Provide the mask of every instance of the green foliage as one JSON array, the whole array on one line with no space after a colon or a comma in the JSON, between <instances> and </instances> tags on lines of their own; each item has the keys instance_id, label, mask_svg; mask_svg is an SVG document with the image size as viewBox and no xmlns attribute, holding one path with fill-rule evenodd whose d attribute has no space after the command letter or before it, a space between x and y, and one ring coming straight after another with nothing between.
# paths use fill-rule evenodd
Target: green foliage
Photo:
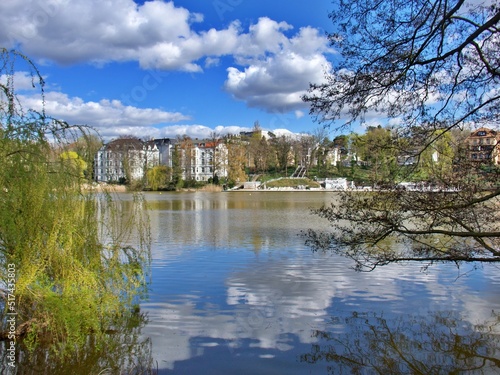
<instances>
[{"instance_id":1,"label":"green foliage","mask_svg":"<svg viewBox=\"0 0 500 375\"><path fill-rule=\"evenodd\" d=\"M218 185L220 184L220 180L218 175L216 174L215 174L212 180L212 182L214 185Z\"/></svg>"},{"instance_id":2,"label":"green foliage","mask_svg":"<svg viewBox=\"0 0 500 375\"><path fill-rule=\"evenodd\" d=\"M121 314L114 320L113 325L98 341L92 336L70 356L60 357L55 360L47 360L46 350L40 347L36 348L20 358L16 364L19 373L26 374L67 374L69 369L73 375L104 374L155 374L152 355L152 345L150 339L141 337L141 330L147 321L146 316L136 309ZM27 340L25 339L20 345L22 349Z\"/></svg>"},{"instance_id":3,"label":"green foliage","mask_svg":"<svg viewBox=\"0 0 500 375\"><path fill-rule=\"evenodd\" d=\"M398 143L392 136L390 130L379 126L377 127L370 127L364 135L353 135L352 140L352 145L355 155L370 167L370 179L375 185L386 184L395 181L398 168L397 162L398 150Z\"/></svg>"},{"instance_id":4,"label":"green foliage","mask_svg":"<svg viewBox=\"0 0 500 375\"><path fill-rule=\"evenodd\" d=\"M440 181L451 178L452 168L455 154L452 144L452 137L450 132L445 132L442 130L438 130L433 133L434 141L428 145L421 153L419 167L417 173L416 173L421 180L436 181Z\"/></svg>"},{"instance_id":5,"label":"green foliage","mask_svg":"<svg viewBox=\"0 0 500 375\"><path fill-rule=\"evenodd\" d=\"M172 177L171 186L172 190L178 190L176 189L182 188L183 183L182 178L182 170L181 155L181 151L180 147L177 143L173 149L172 156Z\"/></svg>"},{"instance_id":6,"label":"green foliage","mask_svg":"<svg viewBox=\"0 0 500 375\"><path fill-rule=\"evenodd\" d=\"M12 87L2 87L9 95L2 97L0 108L0 250L0 285L7 285L8 278L7 265L14 265L16 270L15 288L18 338L26 337L24 344L32 351L48 343L52 355L63 357L72 355L87 342L90 334L98 342L119 315L131 308L134 298L145 291L147 266L150 258L148 223L143 202L139 196L130 201L122 202L115 196L105 193L94 194L83 189L82 168L85 162L73 151L69 151L69 144L89 130L76 127L47 118L44 113L24 112L15 103ZM6 303L0 303L1 331L6 331ZM4 52L3 60L11 62L3 66L11 66L20 55Z\"/></svg>"},{"instance_id":7,"label":"green foliage","mask_svg":"<svg viewBox=\"0 0 500 375\"><path fill-rule=\"evenodd\" d=\"M83 178L87 171L88 167L87 162L80 157L75 151L65 151L60 154L60 158L65 162L69 164L69 172L74 169L73 173L78 176Z\"/></svg>"},{"instance_id":8,"label":"green foliage","mask_svg":"<svg viewBox=\"0 0 500 375\"><path fill-rule=\"evenodd\" d=\"M194 179L190 179L188 180L184 180L183 183L182 188L187 189L194 189L203 187L205 184L206 183L201 181L197 181Z\"/></svg>"},{"instance_id":9,"label":"green foliage","mask_svg":"<svg viewBox=\"0 0 500 375\"><path fill-rule=\"evenodd\" d=\"M148 187L154 191L156 191L161 188L165 188L170 180L171 172L168 167L163 165L159 165L152 168L147 171L147 175Z\"/></svg>"},{"instance_id":10,"label":"green foliage","mask_svg":"<svg viewBox=\"0 0 500 375\"><path fill-rule=\"evenodd\" d=\"M93 164L95 156L98 150L102 147L103 143L99 136L97 134L87 133L83 133L73 144L69 146L69 149L77 153L78 155L88 166ZM87 169L87 173L86 177L91 178L92 168Z\"/></svg>"}]
</instances>

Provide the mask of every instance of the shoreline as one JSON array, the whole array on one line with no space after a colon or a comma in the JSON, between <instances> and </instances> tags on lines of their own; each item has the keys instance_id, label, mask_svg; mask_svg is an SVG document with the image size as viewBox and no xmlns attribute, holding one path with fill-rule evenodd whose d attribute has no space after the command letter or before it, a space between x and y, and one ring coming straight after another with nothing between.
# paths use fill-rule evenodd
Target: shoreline
<instances>
[{"instance_id":1,"label":"shoreline","mask_svg":"<svg viewBox=\"0 0 500 375\"><path fill-rule=\"evenodd\" d=\"M103 183L89 184L87 183L82 185L82 189L85 191L100 192L109 192L117 193L129 192L128 188L124 185L118 185Z\"/></svg>"}]
</instances>

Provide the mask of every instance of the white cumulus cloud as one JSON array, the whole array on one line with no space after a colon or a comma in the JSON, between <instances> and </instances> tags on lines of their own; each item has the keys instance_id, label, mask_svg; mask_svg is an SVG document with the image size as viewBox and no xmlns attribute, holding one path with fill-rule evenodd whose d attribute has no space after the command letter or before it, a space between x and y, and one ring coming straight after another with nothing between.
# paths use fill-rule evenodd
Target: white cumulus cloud
<instances>
[{"instance_id":1,"label":"white cumulus cloud","mask_svg":"<svg viewBox=\"0 0 500 375\"><path fill-rule=\"evenodd\" d=\"M98 130L103 129L103 130L113 128L115 132L120 132L122 128L131 129L160 124L177 122L190 119L190 117L178 112L169 112L153 108L141 108L125 105L120 100L111 100L105 99L98 101L85 101L78 97L71 97L66 94L59 92L52 91L46 93L44 97L45 102L43 104L42 99L38 93L34 95L25 94L19 95L19 99L25 109L29 109L41 111L43 106L47 115L67 122L71 124L78 124L91 126Z\"/></svg>"},{"instance_id":2,"label":"white cumulus cloud","mask_svg":"<svg viewBox=\"0 0 500 375\"><path fill-rule=\"evenodd\" d=\"M277 23L268 19L262 18L258 22L266 25L274 22L274 31L273 38L278 49L274 50L268 49L268 53L264 57L242 58L238 60L243 67L231 67L227 69L228 75L225 84L225 90L239 100L245 101L248 106L262 108L269 112L285 112L302 109L306 107L301 98L306 92L311 82L319 83L324 81L324 72L331 70L331 65L324 54L332 53L324 36L320 36L318 30L310 27L301 28L297 34L288 39L281 31L284 27L279 27Z\"/></svg>"},{"instance_id":3,"label":"white cumulus cloud","mask_svg":"<svg viewBox=\"0 0 500 375\"><path fill-rule=\"evenodd\" d=\"M310 82L322 82L324 78L323 72L331 68L326 56L333 52L330 48L326 37L313 27L305 27L295 31L290 24L263 17L244 29L239 21L233 21L223 28L202 30L204 17L170 1L153 0L139 4L131 0L10 0L0 2L0 24L5 25L0 30L0 45L19 48L29 56L41 61L54 62L58 64L95 63L102 65L113 62L135 61L144 69L171 70L198 72L221 65L222 57L232 58L233 64L227 68L227 79L223 85L226 92L236 99L244 102L250 107L260 108L272 113L281 113L306 109L301 97L307 90ZM98 123L102 123L106 113L121 114L132 110L114 102L78 103L77 99L60 96L61 103L50 103L55 112L86 122L95 121L97 113L101 113ZM152 121L163 122L178 118L180 114L151 109ZM122 118L110 118L108 122L122 122ZM198 23L195 31L193 23Z\"/></svg>"}]
</instances>

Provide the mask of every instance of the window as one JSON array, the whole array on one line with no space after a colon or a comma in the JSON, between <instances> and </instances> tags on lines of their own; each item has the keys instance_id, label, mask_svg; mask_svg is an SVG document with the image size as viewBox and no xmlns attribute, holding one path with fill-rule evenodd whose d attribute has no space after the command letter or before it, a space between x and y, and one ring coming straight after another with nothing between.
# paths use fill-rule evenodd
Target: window
<instances>
[{"instance_id":1,"label":"window","mask_svg":"<svg viewBox=\"0 0 500 375\"><path fill-rule=\"evenodd\" d=\"M478 136L486 136L486 132L484 131L479 131L475 134Z\"/></svg>"}]
</instances>

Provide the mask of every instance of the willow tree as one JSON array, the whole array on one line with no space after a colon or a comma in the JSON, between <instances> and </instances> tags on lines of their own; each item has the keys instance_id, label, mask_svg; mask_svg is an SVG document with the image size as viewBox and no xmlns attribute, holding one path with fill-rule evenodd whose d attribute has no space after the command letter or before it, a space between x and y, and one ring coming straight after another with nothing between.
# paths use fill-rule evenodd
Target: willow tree
<instances>
[{"instance_id":1,"label":"willow tree","mask_svg":"<svg viewBox=\"0 0 500 375\"><path fill-rule=\"evenodd\" d=\"M80 350L88 344L90 335L98 346L99 339L130 311L146 284L146 270L149 260L149 238L143 204L139 198L123 202L108 194L95 194L84 189L88 182L68 148L75 140L89 135L90 130L84 127L71 125L51 118L42 109L38 111L23 109L23 97L14 92L17 74L32 76L32 87L39 89L43 100L44 81L34 65L25 57L17 52L1 49L0 54L0 202L0 285L2 289L0 304L1 338L15 344L17 355L23 346L30 351L38 350L41 343L49 343L49 352L63 358L68 355L75 360L86 355ZM11 324L15 312L15 324ZM18 360L27 359L21 355Z\"/></svg>"},{"instance_id":2,"label":"willow tree","mask_svg":"<svg viewBox=\"0 0 500 375\"><path fill-rule=\"evenodd\" d=\"M419 146L406 150L406 154L413 154L417 163L413 168L405 168L403 178L411 178L426 151L440 148L435 144L456 129L484 126L498 130L500 91L500 35L499 31L500 9L496 2L421 0L412 1L394 0L337 0L330 16L336 30L328 36L331 43L340 53L333 71L327 72L325 82L311 85L309 92L304 98L311 106L311 113L328 126L345 127L366 121L367 116L383 116L401 125L395 129L396 138L420 139ZM331 248L355 259L359 269L402 260L453 261L500 261L499 173L498 166L485 166L462 157L454 157L451 168L441 170L454 172L438 174L439 180L433 177L435 192L408 192L394 187L377 194L345 194L341 202L316 212L332 222L332 233L310 231L309 236L312 245L322 248ZM397 241L397 245L388 245L387 238Z\"/></svg>"},{"instance_id":3,"label":"willow tree","mask_svg":"<svg viewBox=\"0 0 500 375\"><path fill-rule=\"evenodd\" d=\"M172 173L171 169L166 166L162 165L158 165L151 168L146 172L147 180L149 188L155 191L159 190L161 188L165 188L170 180Z\"/></svg>"}]
</instances>

